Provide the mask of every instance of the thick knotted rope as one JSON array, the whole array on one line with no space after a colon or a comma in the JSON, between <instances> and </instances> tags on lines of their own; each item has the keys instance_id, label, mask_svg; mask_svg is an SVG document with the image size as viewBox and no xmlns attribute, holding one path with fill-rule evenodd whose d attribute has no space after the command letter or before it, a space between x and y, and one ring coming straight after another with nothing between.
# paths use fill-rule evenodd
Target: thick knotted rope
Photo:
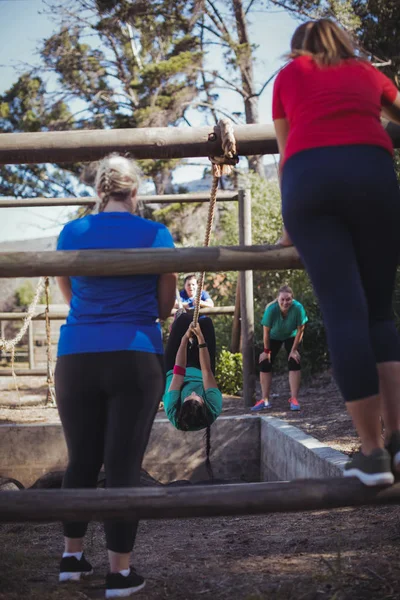
<instances>
[{"instance_id":1,"label":"thick knotted rope","mask_svg":"<svg viewBox=\"0 0 400 600\"><path fill-rule=\"evenodd\" d=\"M218 128L220 133L223 152L223 156L209 157L212 164L212 173L213 177L212 182L206 232L204 242L205 247L209 247L216 205L219 180L221 176L230 174L233 169L233 166L237 164L239 159L236 152L236 142L232 122L227 119L221 119L218 123ZM202 272L199 279L194 309L193 322L195 326L198 321L200 308L201 294L204 286L205 272Z\"/></svg>"},{"instance_id":2,"label":"thick knotted rope","mask_svg":"<svg viewBox=\"0 0 400 600\"><path fill-rule=\"evenodd\" d=\"M11 368L15 386L18 396L20 402L21 400L15 369L15 349L17 345L23 338L31 324L32 319L36 311L36 309L44 290L46 299L46 311L45 315L46 319L47 355L47 377L48 391L46 404L55 405L55 398L53 386L51 346L49 310L49 277L40 277L33 300L29 306L21 328L18 333L13 339L9 340L0 337L0 349L11 353Z\"/></svg>"}]
</instances>

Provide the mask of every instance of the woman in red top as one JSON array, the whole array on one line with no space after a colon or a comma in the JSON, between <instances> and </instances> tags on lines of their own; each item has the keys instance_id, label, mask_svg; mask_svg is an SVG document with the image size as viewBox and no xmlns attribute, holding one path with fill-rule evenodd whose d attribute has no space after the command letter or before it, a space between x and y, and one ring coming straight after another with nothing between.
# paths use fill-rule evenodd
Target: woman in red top
<instances>
[{"instance_id":1,"label":"woman in red top","mask_svg":"<svg viewBox=\"0 0 400 600\"><path fill-rule=\"evenodd\" d=\"M323 314L335 376L361 440L361 452L346 465L345 475L357 477L367 485L391 484L394 480L392 469L400 472L400 340L394 325L391 306L396 270L400 253L400 195L392 160L392 144L380 121L381 110L393 121L400 123L400 94L392 82L365 60L361 59L347 34L329 19L302 24L295 32L291 44L291 61L279 74L275 83L273 102L273 116L281 159L282 212L286 231L281 241L285 246L294 243L312 280ZM385 449L381 437L381 413L385 424Z\"/></svg>"}]
</instances>

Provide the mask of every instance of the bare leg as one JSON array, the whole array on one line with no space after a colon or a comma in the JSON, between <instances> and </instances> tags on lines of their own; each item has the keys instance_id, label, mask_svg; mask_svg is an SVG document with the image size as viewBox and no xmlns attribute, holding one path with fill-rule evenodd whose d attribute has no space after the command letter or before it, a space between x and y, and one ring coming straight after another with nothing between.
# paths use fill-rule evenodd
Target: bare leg
<instances>
[{"instance_id":1,"label":"bare leg","mask_svg":"<svg viewBox=\"0 0 400 600\"><path fill-rule=\"evenodd\" d=\"M291 395L292 398L297 398L299 392L301 380L301 371L299 370L297 371L289 371L289 383Z\"/></svg>"},{"instance_id":2,"label":"bare leg","mask_svg":"<svg viewBox=\"0 0 400 600\"><path fill-rule=\"evenodd\" d=\"M108 554L110 566L110 573L117 573L123 570L126 570L130 568L130 561L131 553L119 553L108 550Z\"/></svg>"},{"instance_id":3,"label":"bare leg","mask_svg":"<svg viewBox=\"0 0 400 600\"><path fill-rule=\"evenodd\" d=\"M381 395L381 411L385 427L385 441L388 442L392 433L400 430L400 362L385 362L377 365L379 376Z\"/></svg>"},{"instance_id":4,"label":"bare leg","mask_svg":"<svg viewBox=\"0 0 400 600\"><path fill-rule=\"evenodd\" d=\"M74 538L64 537L65 546L64 551L67 553L75 553L82 552L83 550L83 538Z\"/></svg>"},{"instance_id":5,"label":"bare leg","mask_svg":"<svg viewBox=\"0 0 400 600\"><path fill-rule=\"evenodd\" d=\"M345 403L349 414L352 418L353 422L361 441L361 449L364 455L369 455L374 449L383 448L383 440L381 434L381 426L380 419L381 407L378 394L367 398Z\"/></svg>"},{"instance_id":6,"label":"bare leg","mask_svg":"<svg viewBox=\"0 0 400 600\"><path fill-rule=\"evenodd\" d=\"M270 390L271 386L272 378L272 372L268 373L264 372L260 372L260 382L262 393L262 399L265 400L269 401Z\"/></svg>"}]
</instances>

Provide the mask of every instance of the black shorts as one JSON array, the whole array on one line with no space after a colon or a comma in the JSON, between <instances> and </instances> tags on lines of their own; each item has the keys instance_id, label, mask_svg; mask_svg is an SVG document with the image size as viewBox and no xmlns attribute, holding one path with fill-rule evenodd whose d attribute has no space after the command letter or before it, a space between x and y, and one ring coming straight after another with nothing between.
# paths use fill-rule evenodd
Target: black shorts
<instances>
[{"instance_id":1,"label":"black shorts","mask_svg":"<svg viewBox=\"0 0 400 600\"><path fill-rule=\"evenodd\" d=\"M283 343L288 357L292 349L293 344L295 337L292 337L282 341L270 339L270 351L271 349L270 361L266 359L259 364L260 372L267 373L272 372L272 365ZM301 365L292 358L289 359L288 364L289 371L297 371L301 370Z\"/></svg>"}]
</instances>

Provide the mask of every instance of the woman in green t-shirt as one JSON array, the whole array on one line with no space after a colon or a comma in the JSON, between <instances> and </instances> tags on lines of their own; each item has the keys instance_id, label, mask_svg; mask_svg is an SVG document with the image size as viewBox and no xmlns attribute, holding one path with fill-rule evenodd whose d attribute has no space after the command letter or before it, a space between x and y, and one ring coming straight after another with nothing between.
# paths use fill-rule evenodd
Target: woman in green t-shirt
<instances>
[{"instance_id":1,"label":"woman in green t-shirt","mask_svg":"<svg viewBox=\"0 0 400 600\"><path fill-rule=\"evenodd\" d=\"M209 317L202 317L196 326L192 326L192 316L188 314L182 314L174 321L170 334L165 352L165 362L167 371L165 392L163 397L164 409L168 418L177 429L191 431L207 428L214 422L221 412L222 408L222 395L217 386L215 378L215 362L216 344L214 327L212 321ZM194 339L189 343L190 338Z\"/></svg>"},{"instance_id":2,"label":"woman in green t-shirt","mask_svg":"<svg viewBox=\"0 0 400 600\"><path fill-rule=\"evenodd\" d=\"M269 396L272 379L272 365L283 343L288 356L289 381L291 396L289 400L290 409L294 411L301 409L297 397L300 386L301 374L299 347L303 337L305 325L308 320L305 310L301 303L293 299L293 290L285 284L280 289L276 300L266 307L262 320L264 349L259 358L260 370L260 381L262 392L262 399L253 406L251 410L256 411L271 408Z\"/></svg>"}]
</instances>

